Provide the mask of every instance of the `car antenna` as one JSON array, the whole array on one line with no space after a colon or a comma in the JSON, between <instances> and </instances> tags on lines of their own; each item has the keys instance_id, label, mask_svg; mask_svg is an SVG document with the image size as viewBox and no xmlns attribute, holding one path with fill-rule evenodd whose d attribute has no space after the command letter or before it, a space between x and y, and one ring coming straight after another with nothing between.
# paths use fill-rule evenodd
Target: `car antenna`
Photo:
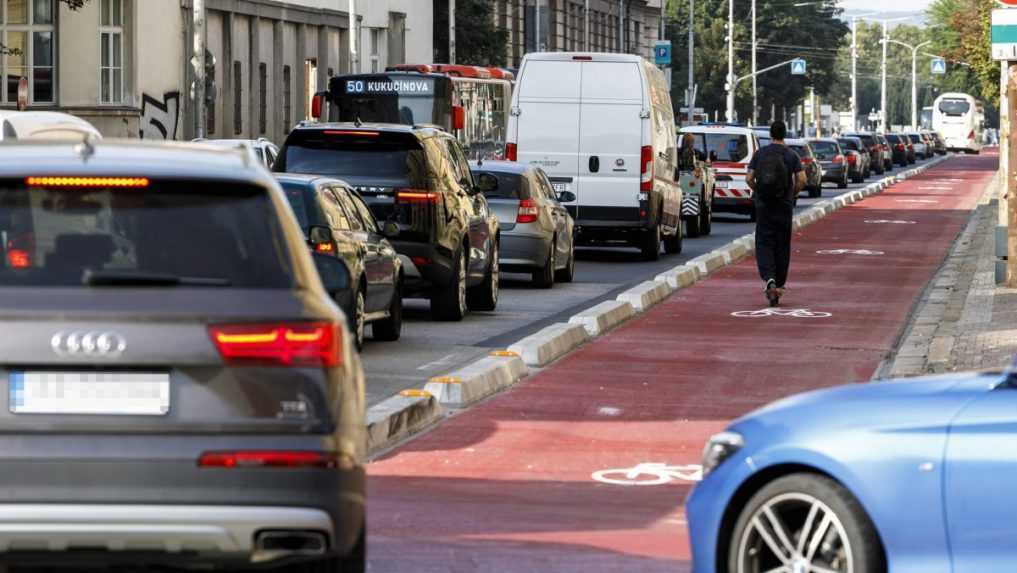
<instances>
[{"instance_id":1,"label":"car antenna","mask_svg":"<svg viewBox=\"0 0 1017 573\"><path fill-rule=\"evenodd\" d=\"M95 154L95 142L94 135L86 132L83 137L81 142L75 146L74 151L80 156L83 161L86 161Z\"/></svg>"},{"instance_id":2,"label":"car antenna","mask_svg":"<svg viewBox=\"0 0 1017 573\"><path fill-rule=\"evenodd\" d=\"M359 114L358 112L355 116L354 120L354 124L357 128L361 127L363 122L362 122Z\"/></svg>"},{"instance_id":3,"label":"car antenna","mask_svg":"<svg viewBox=\"0 0 1017 573\"><path fill-rule=\"evenodd\" d=\"M479 167L483 165L484 156L483 153L479 153L477 159L477 166Z\"/></svg>"}]
</instances>

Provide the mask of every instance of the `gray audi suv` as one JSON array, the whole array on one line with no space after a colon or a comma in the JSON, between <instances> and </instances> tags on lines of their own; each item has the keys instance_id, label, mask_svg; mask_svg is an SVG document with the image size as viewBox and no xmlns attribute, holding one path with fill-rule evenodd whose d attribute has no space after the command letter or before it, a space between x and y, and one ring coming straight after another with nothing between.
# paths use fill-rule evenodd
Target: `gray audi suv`
<instances>
[{"instance_id":1,"label":"gray audi suv","mask_svg":"<svg viewBox=\"0 0 1017 573\"><path fill-rule=\"evenodd\" d=\"M190 144L84 143L4 145L0 181L0 560L14 564L163 566L197 568L286 567L290 570L363 571L365 555L364 376L341 312L327 294L328 266L319 274L293 212L277 183L245 153Z\"/></svg>"}]
</instances>

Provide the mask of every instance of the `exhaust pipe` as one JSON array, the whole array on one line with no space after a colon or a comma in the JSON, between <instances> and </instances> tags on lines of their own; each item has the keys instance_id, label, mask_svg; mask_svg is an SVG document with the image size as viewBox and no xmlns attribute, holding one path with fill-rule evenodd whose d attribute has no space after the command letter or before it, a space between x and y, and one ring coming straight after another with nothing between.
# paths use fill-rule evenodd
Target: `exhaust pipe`
<instances>
[{"instance_id":1,"label":"exhaust pipe","mask_svg":"<svg viewBox=\"0 0 1017 573\"><path fill-rule=\"evenodd\" d=\"M256 534L251 562L260 563L290 557L303 557L323 555L327 551L328 541L325 533L310 531L263 531Z\"/></svg>"}]
</instances>

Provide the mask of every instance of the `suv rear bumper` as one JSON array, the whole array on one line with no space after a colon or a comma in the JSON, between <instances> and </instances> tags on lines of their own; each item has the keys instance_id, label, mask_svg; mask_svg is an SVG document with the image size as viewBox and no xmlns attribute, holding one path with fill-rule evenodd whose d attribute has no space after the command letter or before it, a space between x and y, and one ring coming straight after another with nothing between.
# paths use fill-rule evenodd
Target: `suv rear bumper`
<instances>
[{"instance_id":1,"label":"suv rear bumper","mask_svg":"<svg viewBox=\"0 0 1017 573\"><path fill-rule=\"evenodd\" d=\"M171 562L174 556L194 558L200 556L215 560L256 562L270 560L274 555L258 550L255 541L259 533L266 531L317 532L330 541L336 535L331 518L322 510L296 507L195 505L23 504L0 504L0 558L11 560L26 552L34 555L36 560L44 560L43 554L85 550L91 553L108 553L112 557L119 553L165 554ZM323 546L320 556L329 551Z\"/></svg>"}]
</instances>

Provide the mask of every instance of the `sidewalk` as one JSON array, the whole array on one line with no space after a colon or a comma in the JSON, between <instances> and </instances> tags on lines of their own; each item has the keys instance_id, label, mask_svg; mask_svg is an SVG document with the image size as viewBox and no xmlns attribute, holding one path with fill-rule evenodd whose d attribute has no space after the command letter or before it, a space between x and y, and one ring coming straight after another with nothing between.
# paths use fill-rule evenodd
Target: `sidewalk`
<instances>
[{"instance_id":1,"label":"sidewalk","mask_svg":"<svg viewBox=\"0 0 1017 573\"><path fill-rule=\"evenodd\" d=\"M996 167L996 157L956 157L881 194L846 207L796 233L789 291L778 314L767 309L752 257L721 270L488 401L455 416L369 466L370 571L534 571L687 571L690 558L682 503L692 483L680 479L659 485L630 487L597 481L593 474L651 463L679 466L699 463L704 441L735 418L766 403L800 391L869 379L894 349L911 311L968 221Z\"/></svg>"},{"instance_id":2,"label":"sidewalk","mask_svg":"<svg viewBox=\"0 0 1017 573\"><path fill-rule=\"evenodd\" d=\"M1001 180L997 177L986 187L973 217L917 306L896 354L876 373L878 378L909 376L956 371L1005 368L1017 355L1017 289L995 286L995 229L1002 198Z\"/></svg>"}]
</instances>

